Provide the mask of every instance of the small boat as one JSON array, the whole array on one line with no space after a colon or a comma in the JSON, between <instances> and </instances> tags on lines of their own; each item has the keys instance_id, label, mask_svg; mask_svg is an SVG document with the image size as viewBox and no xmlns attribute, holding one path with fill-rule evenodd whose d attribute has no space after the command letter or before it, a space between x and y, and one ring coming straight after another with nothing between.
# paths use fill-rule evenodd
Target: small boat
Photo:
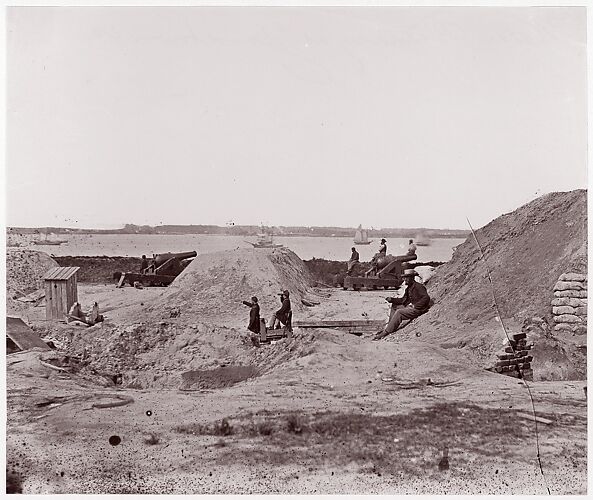
<instances>
[{"instance_id":1,"label":"small boat","mask_svg":"<svg viewBox=\"0 0 593 500\"><path fill-rule=\"evenodd\" d=\"M59 245L63 244L68 243L68 240L50 239L48 239L47 233L45 239L39 240L34 240L32 243L36 245Z\"/></svg>"},{"instance_id":2,"label":"small boat","mask_svg":"<svg viewBox=\"0 0 593 500\"><path fill-rule=\"evenodd\" d=\"M366 229L362 229L362 228L361 224L359 226L355 233L354 240L354 244L357 245L367 245L371 243L373 241L368 239L368 234Z\"/></svg>"},{"instance_id":3,"label":"small boat","mask_svg":"<svg viewBox=\"0 0 593 500\"><path fill-rule=\"evenodd\" d=\"M262 226L262 232L257 235L257 239L255 243L248 241L246 242L250 244L255 248L279 248L284 246L281 244L275 244L273 241L273 234L265 232L264 228Z\"/></svg>"},{"instance_id":4,"label":"small boat","mask_svg":"<svg viewBox=\"0 0 593 500\"><path fill-rule=\"evenodd\" d=\"M430 246L431 241L430 240L427 235L423 234L418 234L414 239L414 243L418 246Z\"/></svg>"},{"instance_id":5,"label":"small boat","mask_svg":"<svg viewBox=\"0 0 593 500\"><path fill-rule=\"evenodd\" d=\"M32 244L39 245L44 245L42 246L49 245L60 245L63 243L67 243L67 241L56 241L46 240L48 241L41 240L37 240L32 242L34 243Z\"/></svg>"}]
</instances>

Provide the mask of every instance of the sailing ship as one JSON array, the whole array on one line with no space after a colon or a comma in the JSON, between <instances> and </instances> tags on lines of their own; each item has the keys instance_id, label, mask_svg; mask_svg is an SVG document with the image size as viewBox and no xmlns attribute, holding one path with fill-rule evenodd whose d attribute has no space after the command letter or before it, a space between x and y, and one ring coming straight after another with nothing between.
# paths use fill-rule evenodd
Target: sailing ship
<instances>
[{"instance_id":1,"label":"sailing ship","mask_svg":"<svg viewBox=\"0 0 593 500\"><path fill-rule=\"evenodd\" d=\"M359 226L355 233L354 240L354 244L359 245L367 245L371 243L373 241L368 239L368 234L366 229L362 229L362 228L361 224Z\"/></svg>"},{"instance_id":2,"label":"sailing ship","mask_svg":"<svg viewBox=\"0 0 593 500\"><path fill-rule=\"evenodd\" d=\"M68 243L68 240L61 240L53 238L52 239L48 239L48 233L45 234L45 239L38 240L34 240L32 243L36 245L59 245L63 244Z\"/></svg>"},{"instance_id":3,"label":"sailing ship","mask_svg":"<svg viewBox=\"0 0 593 500\"><path fill-rule=\"evenodd\" d=\"M418 246L429 246L430 244L430 238L424 233L418 233L414 239L414 243Z\"/></svg>"},{"instance_id":4,"label":"sailing ship","mask_svg":"<svg viewBox=\"0 0 593 500\"><path fill-rule=\"evenodd\" d=\"M264 227L262 225L260 233L256 235L257 238L255 243L248 241L246 242L251 244L255 248L279 248L284 246L281 244L275 244L273 240L273 235L270 233L265 231Z\"/></svg>"}]
</instances>

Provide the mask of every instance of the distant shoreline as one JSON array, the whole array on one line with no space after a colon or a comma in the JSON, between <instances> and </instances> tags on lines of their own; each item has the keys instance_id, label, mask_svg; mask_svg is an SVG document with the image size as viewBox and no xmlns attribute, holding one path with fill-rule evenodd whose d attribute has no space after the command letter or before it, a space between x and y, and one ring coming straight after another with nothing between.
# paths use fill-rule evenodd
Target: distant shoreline
<instances>
[{"instance_id":1,"label":"distant shoreline","mask_svg":"<svg viewBox=\"0 0 593 500\"><path fill-rule=\"evenodd\" d=\"M258 228L242 226L232 230L224 228L219 228L211 230L164 230L160 228L156 228L133 231L133 230L118 229L114 230L96 229L54 228L32 228L6 227L6 236L27 235L36 235L41 237L46 234L66 235L80 235L84 234L93 235L141 235L145 236L156 235L169 235L173 236L196 235L221 236L241 236L246 237L255 236L262 231ZM422 238L435 239L448 238L446 239L465 238L470 234L470 230L428 229L421 228L404 229L391 228L383 230L368 230L369 239L388 238L416 238L421 234ZM355 229L333 228L303 228L299 230L288 230L280 228L272 228L271 233L276 237L317 237L354 238Z\"/></svg>"}]
</instances>

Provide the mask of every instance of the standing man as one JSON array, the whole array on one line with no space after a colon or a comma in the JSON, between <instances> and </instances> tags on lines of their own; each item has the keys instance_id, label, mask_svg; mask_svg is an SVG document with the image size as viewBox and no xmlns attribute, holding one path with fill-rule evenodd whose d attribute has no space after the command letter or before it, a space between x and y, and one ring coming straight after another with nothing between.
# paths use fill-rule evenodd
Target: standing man
<instances>
[{"instance_id":1,"label":"standing man","mask_svg":"<svg viewBox=\"0 0 593 500\"><path fill-rule=\"evenodd\" d=\"M285 290L279 294L282 305L281 308L274 313L273 314L270 321L270 329L276 328L276 322L278 321L277 329L281 328L281 324L287 325L291 311L291 303L289 297L289 290Z\"/></svg>"},{"instance_id":2,"label":"standing man","mask_svg":"<svg viewBox=\"0 0 593 500\"><path fill-rule=\"evenodd\" d=\"M407 255L412 255L416 254L416 252L417 246L413 243L413 239L410 239L409 242L408 250L407 251Z\"/></svg>"},{"instance_id":3,"label":"standing man","mask_svg":"<svg viewBox=\"0 0 593 500\"><path fill-rule=\"evenodd\" d=\"M381 239L381 243L379 249L379 254L382 254L384 257L387 253L387 248L386 241L383 237L383 239Z\"/></svg>"},{"instance_id":4,"label":"standing man","mask_svg":"<svg viewBox=\"0 0 593 500\"><path fill-rule=\"evenodd\" d=\"M424 285L415 281L415 277L419 274L413 269L406 269L403 275L406 285L406 289L404 295L401 299L389 297L384 299L392 304L391 308L389 321L385 327L374 336L373 340L379 340L396 331L403 320L416 318L427 312L430 306L430 298Z\"/></svg>"},{"instance_id":5,"label":"standing man","mask_svg":"<svg viewBox=\"0 0 593 500\"><path fill-rule=\"evenodd\" d=\"M251 298L251 302L247 301L242 301L243 304L251 308L250 311L250 318L248 326L248 330L256 334L260 333L260 308L258 303L258 299L255 295Z\"/></svg>"},{"instance_id":6,"label":"standing man","mask_svg":"<svg viewBox=\"0 0 593 500\"><path fill-rule=\"evenodd\" d=\"M359 262L359 254L356 250L355 247L352 247L352 254L349 261L348 262L348 268L347 275L352 275L350 274L354 271L355 267Z\"/></svg>"}]
</instances>

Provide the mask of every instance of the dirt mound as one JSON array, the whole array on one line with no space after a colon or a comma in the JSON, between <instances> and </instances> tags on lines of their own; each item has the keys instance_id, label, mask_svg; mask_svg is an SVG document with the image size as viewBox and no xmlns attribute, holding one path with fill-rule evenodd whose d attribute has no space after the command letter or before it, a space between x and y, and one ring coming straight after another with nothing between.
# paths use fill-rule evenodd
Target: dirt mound
<instances>
[{"instance_id":1,"label":"dirt mound","mask_svg":"<svg viewBox=\"0 0 593 500\"><path fill-rule=\"evenodd\" d=\"M42 276L50 269L59 265L49 256L45 253L37 251L20 249L8 249L6 259L6 289L8 298L13 298L22 296L44 287Z\"/></svg>"},{"instance_id":2,"label":"dirt mound","mask_svg":"<svg viewBox=\"0 0 593 500\"><path fill-rule=\"evenodd\" d=\"M289 360L309 354L313 349L314 336L307 334L297 334L291 339L282 339L275 344L255 348L245 330L221 328L202 323L186 324L182 325L169 322L155 324L140 323L118 328L100 327L72 330L67 349L68 356L80 360L79 367L85 375L92 374L114 381L121 375L122 386L135 388L162 387L190 390L221 388L260 375Z\"/></svg>"},{"instance_id":3,"label":"dirt mound","mask_svg":"<svg viewBox=\"0 0 593 500\"><path fill-rule=\"evenodd\" d=\"M181 274L149 309L150 317L164 319L177 316L180 321L189 320L236 327L247 323L249 309L242 304L242 300L250 300L253 295L258 296L262 317L268 318L281 304L278 294L283 290L289 290L293 313L296 314L304 308L300 300L312 293L311 286L315 281L300 258L293 252L287 249L242 249L199 255Z\"/></svg>"},{"instance_id":4,"label":"dirt mound","mask_svg":"<svg viewBox=\"0 0 593 500\"><path fill-rule=\"evenodd\" d=\"M116 379L121 373L123 385L143 387L218 387L213 380L230 384L252 377L306 351L307 342L283 340L276 345L255 349L246 330L250 309L241 303L255 295L259 298L262 317L269 318L272 312L280 307L279 292L286 289L290 291L292 307L295 316L304 309L300 299L313 295L311 275L297 255L287 249L238 249L198 256L161 295L131 312L125 325L115 326L108 322L89 329L74 331L68 343L69 354L82 358L85 370Z\"/></svg>"},{"instance_id":5,"label":"dirt mound","mask_svg":"<svg viewBox=\"0 0 593 500\"><path fill-rule=\"evenodd\" d=\"M13 248L7 248L6 261L6 310L8 314L12 314L20 316L27 316L32 305L15 300L44 287L43 277L49 269L59 266L50 256L45 253L37 251Z\"/></svg>"},{"instance_id":6,"label":"dirt mound","mask_svg":"<svg viewBox=\"0 0 593 500\"><path fill-rule=\"evenodd\" d=\"M429 293L436 301L430 312L413 323L409 332L417 332L442 342L452 342L458 347L470 346L473 352L484 358L500 347L503 336L493 303L488 274L489 269L500 314L508 327L516 331L533 317L544 318L548 324L553 326L551 304L554 286L560 275L568 272L587 273L587 223L586 190L579 190L570 192L552 193L541 197L511 213L503 215L475 232L486 257L485 262L472 235L457 247L450 262L439 267L429 286Z\"/></svg>"}]
</instances>

